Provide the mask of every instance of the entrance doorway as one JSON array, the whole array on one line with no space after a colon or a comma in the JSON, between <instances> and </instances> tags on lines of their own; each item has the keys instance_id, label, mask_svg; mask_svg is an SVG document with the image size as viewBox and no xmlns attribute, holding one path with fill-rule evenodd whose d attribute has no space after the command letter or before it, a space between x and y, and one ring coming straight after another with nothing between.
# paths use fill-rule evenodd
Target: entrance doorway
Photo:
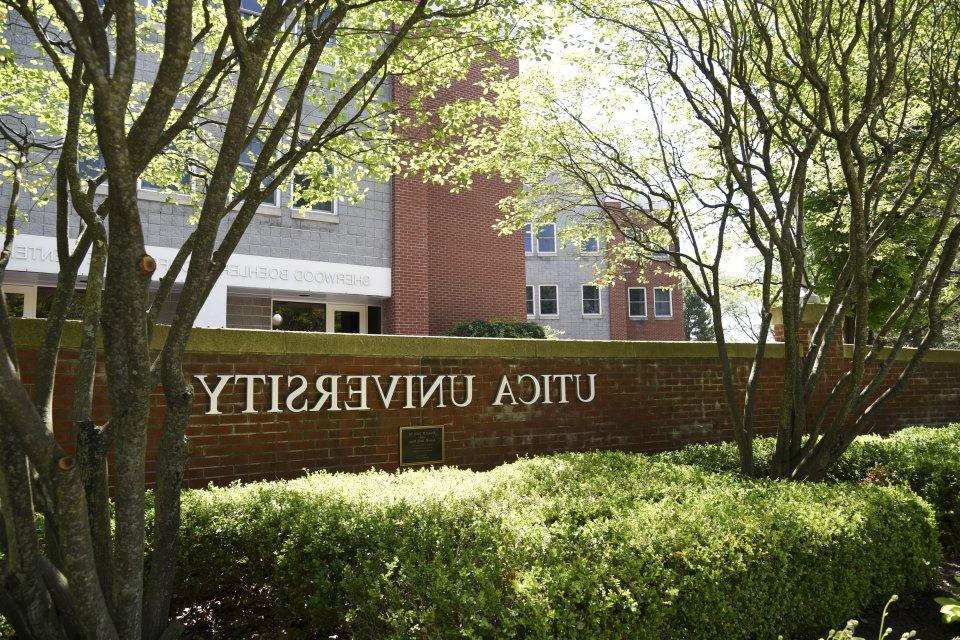
<instances>
[{"instance_id":1,"label":"entrance doorway","mask_svg":"<svg viewBox=\"0 0 960 640\"><path fill-rule=\"evenodd\" d=\"M333 333L352 333L354 334L367 333L366 327L365 308L361 308L357 309L340 306L332 307Z\"/></svg>"},{"instance_id":2,"label":"entrance doorway","mask_svg":"<svg viewBox=\"0 0 960 640\"><path fill-rule=\"evenodd\" d=\"M369 319L371 315L375 317L375 323L379 324L380 308L339 303L319 303L296 301L273 300L272 308L273 316L273 328L277 330L334 333L366 334L370 332ZM375 332L379 332L379 326L374 326Z\"/></svg>"}]
</instances>

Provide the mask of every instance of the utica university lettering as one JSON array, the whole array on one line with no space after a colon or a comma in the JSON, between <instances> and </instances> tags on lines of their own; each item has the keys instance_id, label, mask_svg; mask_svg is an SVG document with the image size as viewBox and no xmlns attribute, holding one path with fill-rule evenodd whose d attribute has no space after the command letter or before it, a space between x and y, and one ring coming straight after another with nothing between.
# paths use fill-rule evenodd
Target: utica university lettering
<instances>
[{"instance_id":1,"label":"utica university lettering","mask_svg":"<svg viewBox=\"0 0 960 640\"><path fill-rule=\"evenodd\" d=\"M418 375L348 375L326 374L314 376L312 380L302 375L260 374L231 374L227 375L195 375L208 398L207 415L221 415L221 396L230 386L234 392L239 385L243 390L243 413L269 413L321 411L350 411L386 409L415 409L430 406L463 408L473 404L475 375L453 374L432 376ZM514 376L502 376L490 404L494 406L548 404L567 404L573 401L589 403L595 399L596 374L522 374Z\"/></svg>"}]
</instances>

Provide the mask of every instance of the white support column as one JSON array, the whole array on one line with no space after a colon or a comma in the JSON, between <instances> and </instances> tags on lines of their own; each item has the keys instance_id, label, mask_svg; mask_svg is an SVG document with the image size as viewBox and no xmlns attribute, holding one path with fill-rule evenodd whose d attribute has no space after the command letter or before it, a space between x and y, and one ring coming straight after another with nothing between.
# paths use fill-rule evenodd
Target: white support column
<instances>
[{"instance_id":1,"label":"white support column","mask_svg":"<svg viewBox=\"0 0 960 640\"><path fill-rule=\"evenodd\" d=\"M207 299L199 312L194 325L198 327L219 328L226 328L227 296L227 286L221 282L217 282L212 289Z\"/></svg>"}]
</instances>

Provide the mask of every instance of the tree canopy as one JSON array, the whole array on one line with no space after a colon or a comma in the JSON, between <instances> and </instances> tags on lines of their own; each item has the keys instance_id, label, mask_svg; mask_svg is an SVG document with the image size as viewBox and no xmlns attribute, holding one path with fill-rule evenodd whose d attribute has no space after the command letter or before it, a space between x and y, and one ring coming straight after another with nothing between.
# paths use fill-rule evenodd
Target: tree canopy
<instances>
[{"instance_id":1,"label":"tree canopy","mask_svg":"<svg viewBox=\"0 0 960 640\"><path fill-rule=\"evenodd\" d=\"M181 0L50 0L4 0L0 5L4 27L0 41L0 153L7 203L0 271L2 281L22 218L49 203L55 220L59 275L34 369L23 375L6 306L0 302L0 507L3 519L4 582L0 590L0 610L23 638L175 638L179 628L169 620L179 524L180 485L189 450L185 434L194 393L182 370L183 353L196 316L261 204L276 188L296 182L298 200L361 199L363 179L387 180L398 171L416 171L452 153L482 111L471 99L457 99L444 106L442 122L427 108L438 92L477 68L485 78L503 77L502 59L541 29L516 30L538 12L536 6L505 0L447 0L416 2L385 0L266 0L260 3ZM70 417L76 425L76 457L53 436L53 393L60 341L82 267L88 278L82 304L83 337L76 366L76 391ZM168 193L170 199L192 208L190 235L158 282L156 260L147 253L138 193L141 179ZM151 539L147 540L145 470L150 395L159 384L166 403L157 455ZM106 422L93 423L93 382L101 338L110 412ZM179 278L183 282L170 326L158 351L150 347L158 315ZM44 540L39 540L34 512L42 513Z\"/></svg>"},{"instance_id":2,"label":"tree canopy","mask_svg":"<svg viewBox=\"0 0 960 640\"><path fill-rule=\"evenodd\" d=\"M722 363L730 415L746 473L751 473L755 385L764 360L774 306L783 310L785 365L775 475L799 479L820 477L858 433L868 428L877 410L903 386L928 349L940 343L946 313L955 308L956 257L960 236L960 172L955 160L960 112L958 36L960 9L954 2L938 0L692 0L577 0L559 5L568 21L557 33L561 44L541 52L541 62L499 90L501 129L491 132L462 170L507 170L523 187L503 203L505 232L529 221L548 222L558 211L589 207L596 212L595 225L612 241L607 263L614 276L621 265L667 253L711 312ZM735 382L723 322L730 269L755 291L758 348L744 389ZM848 369L823 403L814 398L832 344L841 338L847 322L854 353ZM811 337L800 339L800 323L813 289L827 306Z\"/></svg>"}]
</instances>

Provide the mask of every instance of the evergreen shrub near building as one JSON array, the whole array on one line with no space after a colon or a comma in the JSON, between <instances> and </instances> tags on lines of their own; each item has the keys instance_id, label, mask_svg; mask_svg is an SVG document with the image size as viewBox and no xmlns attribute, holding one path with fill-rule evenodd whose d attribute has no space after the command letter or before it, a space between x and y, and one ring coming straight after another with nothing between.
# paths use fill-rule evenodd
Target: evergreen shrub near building
<instances>
[{"instance_id":1,"label":"evergreen shrub near building","mask_svg":"<svg viewBox=\"0 0 960 640\"><path fill-rule=\"evenodd\" d=\"M887 437L872 435L858 437L829 472L827 480L831 482L865 483L907 486L927 501L935 509L944 545L960 550L960 423L942 427L914 427L901 430ZM739 458L736 446L731 443L692 445L679 450L656 455L660 461L694 465L708 471L719 472L734 472L739 470ZM756 464L759 474L769 474L775 442L772 438L755 439Z\"/></svg>"},{"instance_id":2,"label":"evergreen shrub near building","mask_svg":"<svg viewBox=\"0 0 960 640\"><path fill-rule=\"evenodd\" d=\"M543 327L535 323L519 321L497 320L492 321L484 320L474 320L467 322L461 323L448 331L447 335L459 337L525 338L530 339L546 339L547 335Z\"/></svg>"},{"instance_id":3,"label":"evergreen shrub near building","mask_svg":"<svg viewBox=\"0 0 960 640\"><path fill-rule=\"evenodd\" d=\"M905 488L869 485L793 483L746 479L624 453L560 454L523 460L482 473L449 468L391 474L373 472L357 475L318 473L296 480L187 492L184 496L179 598L182 603L241 602L240 611L268 611L272 626L321 637L327 634L358 638L629 638L665 640L699 637L723 640L797 637L839 625L871 603L928 586L940 553L932 508Z\"/></svg>"}]
</instances>

